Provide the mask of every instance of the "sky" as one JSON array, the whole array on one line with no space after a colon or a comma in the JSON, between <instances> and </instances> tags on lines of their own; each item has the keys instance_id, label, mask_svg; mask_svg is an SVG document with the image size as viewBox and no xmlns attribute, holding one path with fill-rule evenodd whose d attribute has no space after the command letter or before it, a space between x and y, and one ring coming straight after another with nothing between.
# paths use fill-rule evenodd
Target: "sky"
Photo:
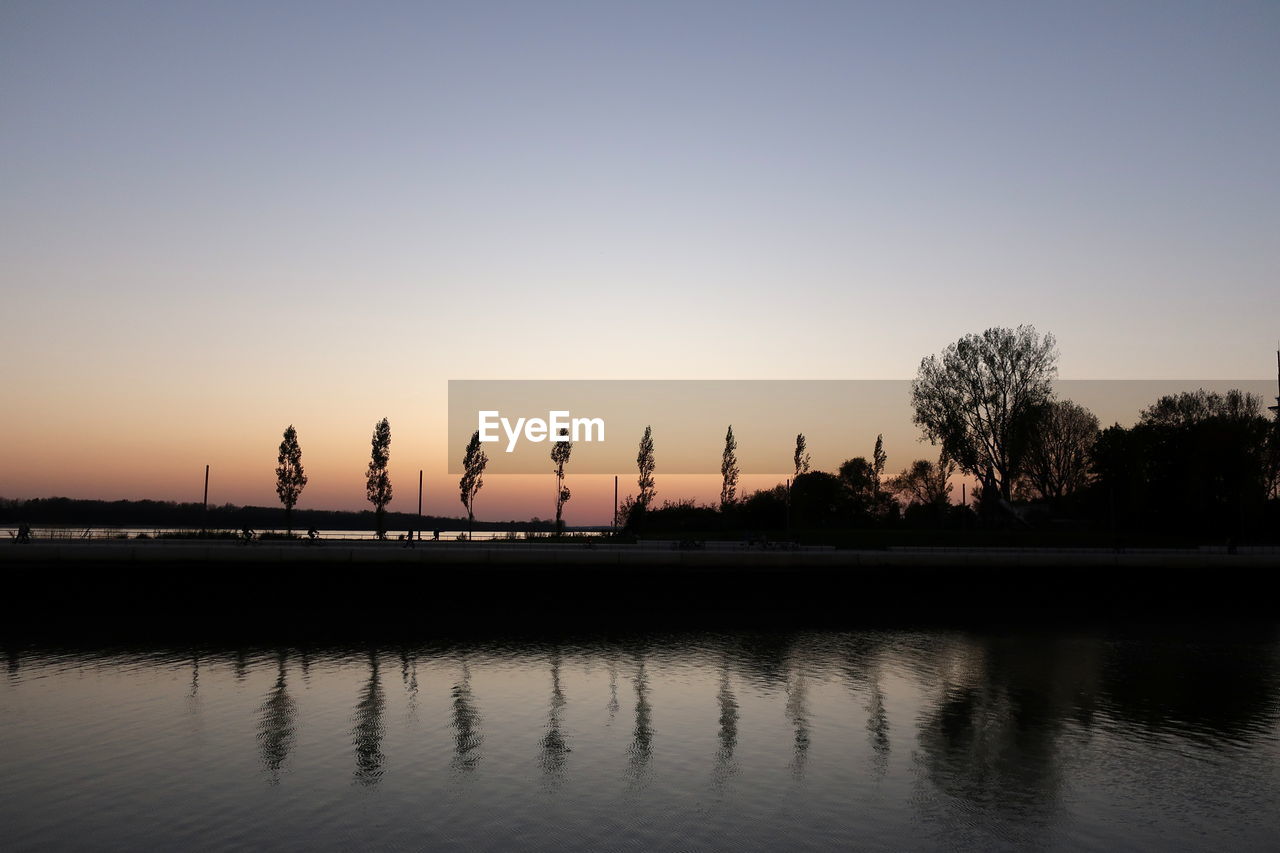
<instances>
[{"instance_id":1,"label":"sky","mask_svg":"<svg viewBox=\"0 0 1280 853\"><path fill-rule=\"evenodd\" d=\"M428 512L462 511L445 463L449 379L911 379L922 358L971 331L1029 323L1057 337L1063 378L1270 378L1280 326L1280 4L1273 2L1008 2L80 3L0 1L0 357L5 379L0 418L0 496L198 499L210 463L212 501L272 505L275 450L285 425L297 426L311 481L298 506L362 509L370 433L382 416L392 421L393 510L416 507L416 470L427 469ZM491 480L478 505L481 518L546 516L544 486ZM570 523L605 522L613 484L587 484L566 510ZM927 452L890 450L890 469Z\"/></svg>"}]
</instances>

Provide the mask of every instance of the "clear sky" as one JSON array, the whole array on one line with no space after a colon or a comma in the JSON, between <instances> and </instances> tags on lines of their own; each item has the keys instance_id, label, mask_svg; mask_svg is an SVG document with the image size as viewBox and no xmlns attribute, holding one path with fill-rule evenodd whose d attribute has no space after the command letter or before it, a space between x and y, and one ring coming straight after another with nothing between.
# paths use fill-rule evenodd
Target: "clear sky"
<instances>
[{"instance_id":1,"label":"clear sky","mask_svg":"<svg viewBox=\"0 0 1280 853\"><path fill-rule=\"evenodd\" d=\"M110 3L3 0L0 4L0 271L4 402L0 409L0 495L198 499L204 463L214 464L216 500L272 504L275 447L286 424L297 425L312 480L299 505L361 508L369 435L379 417L392 419L395 509L411 509L417 468L428 468L432 511L460 512L455 483L443 473L448 378L910 378L921 357L986 326L1031 323L1059 338L1062 376L1074 378L1269 377L1280 323L1280 2L1030 2ZM495 482L485 488L492 516L546 514ZM570 522L596 521L599 507L573 501Z\"/></svg>"}]
</instances>

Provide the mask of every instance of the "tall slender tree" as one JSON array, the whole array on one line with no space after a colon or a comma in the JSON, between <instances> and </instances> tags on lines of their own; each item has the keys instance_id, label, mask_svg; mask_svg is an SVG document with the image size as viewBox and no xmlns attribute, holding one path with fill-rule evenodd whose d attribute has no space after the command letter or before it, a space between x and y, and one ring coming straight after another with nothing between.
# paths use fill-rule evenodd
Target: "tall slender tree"
<instances>
[{"instance_id":1,"label":"tall slender tree","mask_svg":"<svg viewBox=\"0 0 1280 853\"><path fill-rule=\"evenodd\" d=\"M648 509L656 496L656 490L654 476L655 465L654 450L651 427L647 425L639 445L637 458L639 494L635 503L644 509Z\"/></svg>"},{"instance_id":2,"label":"tall slender tree","mask_svg":"<svg viewBox=\"0 0 1280 853\"><path fill-rule=\"evenodd\" d=\"M392 487L389 476L388 468L391 433L388 419L384 418L375 425L371 441L371 459L367 469L366 497L374 505L376 516L376 534L379 539L385 538L385 510L392 498Z\"/></svg>"},{"instance_id":3,"label":"tall slender tree","mask_svg":"<svg viewBox=\"0 0 1280 853\"><path fill-rule=\"evenodd\" d=\"M887 459L887 455L883 448L883 435L878 433L874 447L872 461L872 469L873 497L878 498L881 491L881 483Z\"/></svg>"},{"instance_id":4,"label":"tall slender tree","mask_svg":"<svg viewBox=\"0 0 1280 853\"><path fill-rule=\"evenodd\" d=\"M476 495L483 485L483 473L487 464L487 455L481 446L479 432L475 431L468 444L462 461L463 474L460 480L460 499L468 513L468 539L474 519L474 503Z\"/></svg>"},{"instance_id":5,"label":"tall slender tree","mask_svg":"<svg viewBox=\"0 0 1280 853\"><path fill-rule=\"evenodd\" d=\"M288 534L292 536L292 511L308 481L303 468L301 451L296 430L291 423L284 432L278 455L278 465L276 469L276 488L278 496L285 510L285 518Z\"/></svg>"},{"instance_id":6,"label":"tall slender tree","mask_svg":"<svg viewBox=\"0 0 1280 853\"><path fill-rule=\"evenodd\" d=\"M564 486L565 467L569 460L573 446L566 428L561 428L559 432L560 439L553 442L550 455L553 463L557 482L555 528L558 534L562 529L562 513L564 504L571 498L570 490Z\"/></svg>"},{"instance_id":7,"label":"tall slender tree","mask_svg":"<svg viewBox=\"0 0 1280 853\"><path fill-rule=\"evenodd\" d=\"M796 445L793 457L795 468L795 476L797 477L809 471L811 466L811 462L810 455L807 450L807 443L805 435L802 433L796 435Z\"/></svg>"},{"instance_id":8,"label":"tall slender tree","mask_svg":"<svg viewBox=\"0 0 1280 853\"><path fill-rule=\"evenodd\" d=\"M722 489L720 499L720 505L722 510L735 502L737 486L740 473L736 457L737 442L732 429L732 425L729 425L725 439L725 446L722 456Z\"/></svg>"}]
</instances>

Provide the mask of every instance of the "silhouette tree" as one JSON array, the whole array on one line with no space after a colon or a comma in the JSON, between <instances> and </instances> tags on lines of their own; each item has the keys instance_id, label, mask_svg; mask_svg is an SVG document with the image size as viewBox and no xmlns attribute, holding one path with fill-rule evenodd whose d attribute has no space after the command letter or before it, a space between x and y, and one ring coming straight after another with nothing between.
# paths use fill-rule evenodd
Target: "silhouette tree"
<instances>
[{"instance_id":1,"label":"silhouette tree","mask_svg":"<svg viewBox=\"0 0 1280 853\"><path fill-rule=\"evenodd\" d=\"M276 488L278 496L285 509L285 517L288 534L292 536L292 511L308 481L303 468L301 451L296 431L292 424L283 432L283 439L279 447L278 464L276 471Z\"/></svg>"},{"instance_id":2,"label":"silhouette tree","mask_svg":"<svg viewBox=\"0 0 1280 853\"><path fill-rule=\"evenodd\" d=\"M371 441L371 458L367 471L366 495L368 500L374 505L376 516L377 537L381 539L385 537L385 508L392 498L392 488L388 473L389 451L391 440L391 433L388 419L384 418L375 426Z\"/></svg>"},{"instance_id":3,"label":"silhouette tree","mask_svg":"<svg viewBox=\"0 0 1280 853\"><path fill-rule=\"evenodd\" d=\"M794 475L796 477L808 472L811 466L810 454L807 451L807 444L805 436L801 433L796 435L796 445L793 458L795 468Z\"/></svg>"},{"instance_id":4,"label":"silhouette tree","mask_svg":"<svg viewBox=\"0 0 1280 853\"><path fill-rule=\"evenodd\" d=\"M1224 395L1200 391L1164 397L1143 411L1135 427L1112 426L1099 434L1092 453L1092 468L1097 480L1090 490L1118 530L1132 526L1182 533L1194 531L1234 537L1263 521L1266 503L1268 435L1274 427L1272 420L1261 415L1261 400L1235 390Z\"/></svg>"},{"instance_id":5,"label":"silhouette tree","mask_svg":"<svg viewBox=\"0 0 1280 853\"><path fill-rule=\"evenodd\" d=\"M872 475L873 481L872 486L873 498L878 499L880 495L882 478L885 468L887 456L883 448L883 435L878 433L874 447L872 461Z\"/></svg>"},{"instance_id":6,"label":"silhouette tree","mask_svg":"<svg viewBox=\"0 0 1280 853\"><path fill-rule=\"evenodd\" d=\"M1026 461L1026 472L1019 486L1043 499L1056 502L1086 485L1089 480L1091 453L1099 431L1098 418L1075 402L1054 400L1045 405L1038 416L1031 434Z\"/></svg>"},{"instance_id":7,"label":"silhouette tree","mask_svg":"<svg viewBox=\"0 0 1280 853\"><path fill-rule=\"evenodd\" d=\"M647 425L639 445L638 455L636 459L638 468L638 484L639 494L636 499L636 504L642 511L648 509L656 497L656 490L654 478L655 463L654 450L651 427Z\"/></svg>"},{"instance_id":8,"label":"silhouette tree","mask_svg":"<svg viewBox=\"0 0 1280 853\"><path fill-rule=\"evenodd\" d=\"M487 465L487 455L481 447L479 432L475 431L468 444L462 461L463 467L463 474L460 480L460 499L467 511L469 534L474 518L474 501L476 495L483 485L483 473Z\"/></svg>"},{"instance_id":9,"label":"silhouette tree","mask_svg":"<svg viewBox=\"0 0 1280 853\"><path fill-rule=\"evenodd\" d=\"M1141 425L1157 427L1184 427L1196 425L1216 418L1232 421L1252 420L1262 416L1262 398L1233 388L1225 393L1209 392L1202 388L1195 391L1163 396L1154 404L1142 410L1139 421Z\"/></svg>"},{"instance_id":10,"label":"silhouette tree","mask_svg":"<svg viewBox=\"0 0 1280 853\"><path fill-rule=\"evenodd\" d=\"M937 464L927 460L916 460L898 475L889 479L886 484L889 492L897 496L909 505L930 506L942 506L947 504L952 487L948 481L955 471L955 465L946 455L944 449Z\"/></svg>"},{"instance_id":11,"label":"silhouette tree","mask_svg":"<svg viewBox=\"0 0 1280 853\"><path fill-rule=\"evenodd\" d=\"M1029 428L1038 410L1051 399L1051 383L1056 374L1055 340L1050 333L1041 338L1032 326L1020 326L1015 330L991 328L979 335L967 335L938 354L924 358L911 388L913 419L932 443L941 444L960 469L995 487L1006 501L1022 469Z\"/></svg>"},{"instance_id":12,"label":"silhouette tree","mask_svg":"<svg viewBox=\"0 0 1280 853\"><path fill-rule=\"evenodd\" d=\"M735 502L739 471L736 456L737 442L730 424L725 439L725 446L722 457L722 489L720 499L720 505L722 510Z\"/></svg>"},{"instance_id":13,"label":"silhouette tree","mask_svg":"<svg viewBox=\"0 0 1280 853\"><path fill-rule=\"evenodd\" d=\"M864 457L855 457L842 463L838 470L838 475L853 499L863 506L869 506L874 499L875 483L874 465Z\"/></svg>"},{"instance_id":14,"label":"silhouette tree","mask_svg":"<svg viewBox=\"0 0 1280 853\"><path fill-rule=\"evenodd\" d=\"M569 434L567 428L561 428L559 432L560 440L553 442L550 455L553 463L557 481L557 489L555 527L557 533L561 532L563 527L562 516L563 505L571 498L570 490L563 486L565 466L568 462L572 451L572 442L568 439Z\"/></svg>"}]
</instances>

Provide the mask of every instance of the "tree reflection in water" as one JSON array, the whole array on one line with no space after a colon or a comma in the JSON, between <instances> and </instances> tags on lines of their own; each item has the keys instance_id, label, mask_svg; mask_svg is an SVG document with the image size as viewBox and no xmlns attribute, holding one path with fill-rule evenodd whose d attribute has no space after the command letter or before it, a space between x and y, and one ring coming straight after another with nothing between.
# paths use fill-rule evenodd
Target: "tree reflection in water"
<instances>
[{"instance_id":1,"label":"tree reflection in water","mask_svg":"<svg viewBox=\"0 0 1280 853\"><path fill-rule=\"evenodd\" d=\"M720 671L720 684L717 696L719 712L718 747L712 777L713 783L717 789L722 788L737 771L734 754L738 738L739 705L733 692L730 680L728 658L726 654L722 660Z\"/></svg>"},{"instance_id":2,"label":"tree reflection in water","mask_svg":"<svg viewBox=\"0 0 1280 853\"><path fill-rule=\"evenodd\" d=\"M296 702L287 693L286 670L286 654L282 651L278 654L276 682L260 708L257 738L260 746L262 765L269 775L272 784L278 784L281 769L293 747L296 737Z\"/></svg>"},{"instance_id":3,"label":"tree reflection in water","mask_svg":"<svg viewBox=\"0 0 1280 853\"><path fill-rule=\"evenodd\" d=\"M480 717L475 705L471 687L471 674L469 664L463 659L460 679L452 686L452 722L454 745L454 754L451 765L454 771L465 773L473 771L480 761L483 737L479 731Z\"/></svg>"},{"instance_id":4,"label":"tree reflection in water","mask_svg":"<svg viewBox=\"0 0 1280 853\"><path fill-rule=\"evenodd\" d=\"M567 755L570 750L561 731L561 714L566 702L561 683L560 674L561 660L559 650L553 650L550 657L552 689L548 714L547 731L540 743L539 763L542 769L545 782L551 787L557 787L563 782L566 769Z\"/></svg>"},{"instance_id":5,"label":"tree reflection in water","mask_svg":"<svg viewBox=\"0 0 1280 853\"><path fill-rule=\"evenodd\" d=\"M356 783L367 786L376 785L382 777L386 758L381 749L384 725L385 699L379 676L379 663L377 651L369 653L369 677L355 710L352 736L355 749L356 767L354 777Z\"/></svg>"},{"instance_id":6,"label":"tree reflection in water","mask_svg":"<svg viewBox=\"0 0 1280 853\"><path fill-rule=\"evenodd\" d=\"M649 698L649 686L644 653L640 651L637 655L637 669L633 680L636 696L633 737L628 750L629 759L628 776L634 785L643 783L648 772L652 754L653 731Z\"/></svg>"}]
</instances>

